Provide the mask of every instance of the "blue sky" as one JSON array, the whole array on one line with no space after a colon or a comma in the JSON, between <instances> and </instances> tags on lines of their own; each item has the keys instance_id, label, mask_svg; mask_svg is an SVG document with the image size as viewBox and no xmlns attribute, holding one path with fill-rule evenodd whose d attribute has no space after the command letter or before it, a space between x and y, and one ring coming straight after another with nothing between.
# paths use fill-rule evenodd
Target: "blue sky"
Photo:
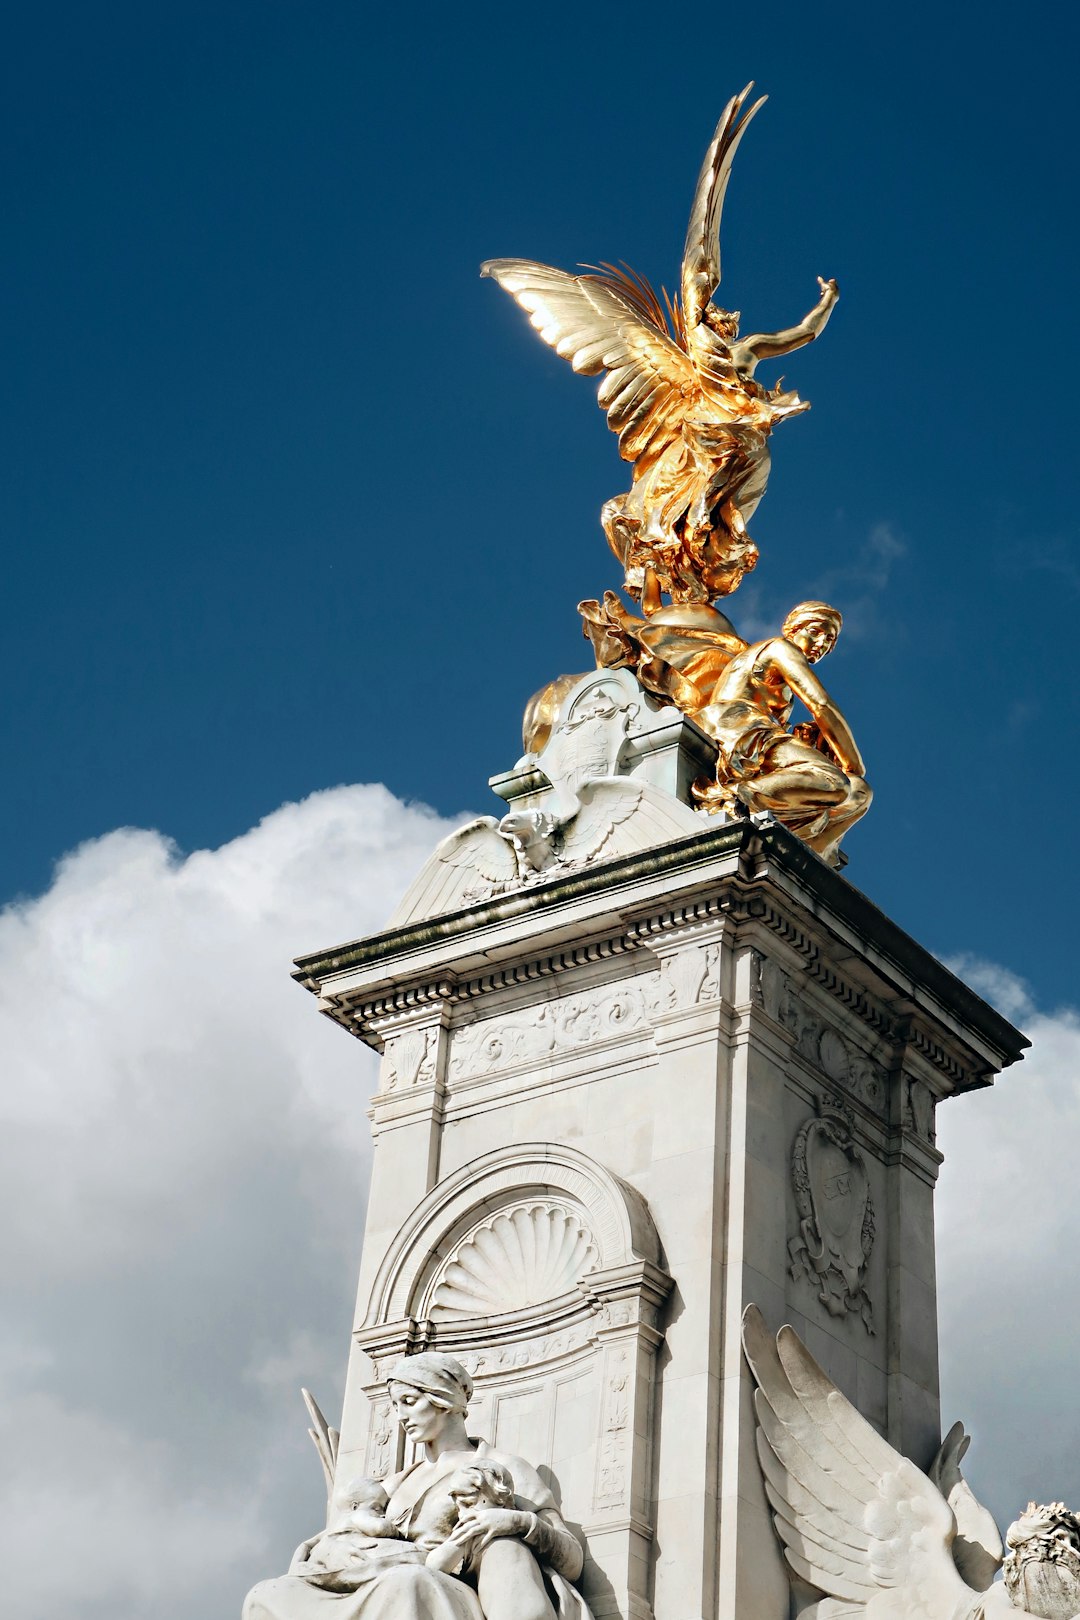
<instances>
[{"instance_id":1,"label":"blue sky","mask_svg":"<svg viewBox=\"0 0 1080 1620\"><path fill-rule=\"evenodd\" d=\"M596 513L627 480L588 383L543 349L506 297L476 274L484 256L522 254L562 265L619 257L672 284L697 166L723 100L751 76L771 98L741 149L726 208L724 297L756 328L785 323L811 305L817 273L838 276L843 300L824 340L786 365L813 411L777 431L773 483L753 525L763 562L730 611L758 624L823 584L849 618L844 641L824 671L853 720L878 798L850 841L850 877L935 950L974 949L1025 973L1051 1002L1074 987L1059 873L1032 851L1077 798L1069 665L1055 673L1080 605L1075 506L1075 22L1061 7L965 8L768 7L662 17L647 7L462 8L114 3L10 8L0 77L8 136L2 179L7 248L0 331L7 472L0 493L6 572L0 640L6 792L0 805L0 894L37 891L62 850L121 823L158 826L186 847L220 843L287 798L344 780L380 780L445 812L487 805L485 778L516 758L522 703L551 674L588 665L574 604L616 582Z\"/></svg>"},{"instance_id":2,"label":"blue sky","mask_svg":"<svg viewBox=\"0 0 1080 1620\"><path fill-rule=\"evenodd\" d=\"M551 675L588 667L575 604L618 583L597 512L628 480L587 382L548 352L478 265L487 256L530 256L559 265L620 258L673 285L698 163L724 101L751 77L770 98L741 147L726 206L723 297L755 329L788 324L814 302L817 274L839 278L842 300L824 339L785 367L813 411L777 430L773 482L752 526L763 561L727 608L745 631L774 626L800 597L826 594L846 615L842 643L822 669L866 755L876 803L848 840L850 879L1033 1034L1032 1055L993 1090L943 1109L939 1233L944 1414L975 1431L972 1480L1005 1522L1029 1496L1080 1501L1074 1272L1080 1084L1071 820L1079 792L1071 655L1080 595L1076 534L1076 17L1058 6L730 8L664 13L642 6L371 8L339 3L42 4L7 7L0 70L5 295L0 305L0 531L5 573L0 599L0 1051L0 1225L10 1236L10 1307L0 1328L0 1451L18 1464L0 1484L0 1555L24 1620L54 1614L56 1456L92 1486L64 1527L84 1620L225 1620L318 1521L321 1484L295 1391L302 1381L338 1410L370 1148L364 1110L376 1060L329 1025L286 979L291 955L377 929L431 847L465 810L495 809L485 779L516 760L523 703Z\"/></svg>"}]
</instances>

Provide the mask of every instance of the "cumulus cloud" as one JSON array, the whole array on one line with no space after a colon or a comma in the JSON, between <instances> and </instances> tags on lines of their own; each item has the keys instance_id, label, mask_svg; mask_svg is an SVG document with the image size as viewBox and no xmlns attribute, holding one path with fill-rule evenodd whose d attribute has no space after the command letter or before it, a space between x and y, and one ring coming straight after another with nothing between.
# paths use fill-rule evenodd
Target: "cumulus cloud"
<instances>
[{"instance_id":1,"label":"cumulus cloud","mask_svg":"<svg viewBox=\"0 0 1080 1620\"><path fill-rule=\"evenodd\" d=\"M294 1545L321 1521L322 1481L296 1390L312 1385L331 1416L339 1411L370 1154L366 1106L375 1074L372 1054L316 1015L313 1000L287 980L291 956L377 929L447 824L377 787L341 787L283 807L226 847L185 856L158 833L124 828L65 857L48 892L0 912L0 1047L5 1055L0 1183L10 1279L0 1343L0 1443L7 1467L0 1497L5 1607L25 1620L48 1620L72 1606L83 1620L236 1620L246 1587L283 1566ZM938 1195L944 1415L962 1415L977 1435L970 1459L974 1487L1006 1521L1030 1496L1080 1501L1080 1429L1072 1377L1080 1309L1074 1282L1075 1144L1080 1138L1080 1015L1039 1012L1026 985L1003 969L971 959L953 965L1035 1038L1031 1057L990 1091L942 1107L939 1138L947 1157Z\"/></svg>"},{"instance_id":2,"label":"cumulus cloud","mask_svg":"<svg viewBox=\"0 0 1080 1620\"><path fill-rule=\"evenodd\" d=\"M447 824L375 786L337 788L280 809L230 845L184 856L159 833L125 828L81 847L61 862L48 892L0 912L0 1043L5 1063L0 1168L9 1281L0 1348L0 1403L5 1477L0 1512L6 1610L40 1620L74 1604L81 1619L235 1620L246 1586L279 1567L324 1511L318 1462L307 1438L297 1385L309 1382L338 1411L361 1235L370 1143L365 1108L374 1078L374 1056L318 1016L312 999L287 978L292 956L377 929Z\"/></svg>"},{"instance_id":3,"label":"cumulus cloud","mask_svg":"<svg viewBox=\"0 0 1080 1620\"><path fill-rule=\"evenodd\" d=\"M1005 1524L1030 1500L1063 1500L1080 1510L1080 1409L1076 1381L1076 1358L1080 1335L1080 1291L1077 1287L1076 1236L1080 1207L1076 1169L1080 1130L1080 1012L1071 1007L1048 1013L1039 1009L1028 986L1013 972L969 956L949 965L1028 1033L1033 1047L1023 1063L1004 1072L992 1089L950 1101L939 1110L939 1145L946 1156L937 1194L939 1311L942 1346L942 1411L945 1424L960 1416L974 1435L967 1465L974 1488Z\"/></svg>"}]
</instances>

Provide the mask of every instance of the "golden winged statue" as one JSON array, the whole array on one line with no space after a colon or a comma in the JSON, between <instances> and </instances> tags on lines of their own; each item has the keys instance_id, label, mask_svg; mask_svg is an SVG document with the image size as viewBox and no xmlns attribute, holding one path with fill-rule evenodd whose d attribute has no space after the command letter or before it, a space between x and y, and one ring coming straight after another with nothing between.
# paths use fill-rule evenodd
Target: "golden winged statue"
<instances>
[{"instance_id":1,"label":"golden winged statue","mask_svg":"<svg viewBox=\"0 0 1080 1620\"><path fill-rule=\"evenodd\" d=\"M810 342L824 329L838 296L836 282L819 279L821 298L801 323L781 332L738 337L739 315L712 304L721 279L719 233L722 208L736 149L765 97L747 107L750 85L727 104L704 160L693 203L683 257L680 296L660 299L643 276L607 265L576 275L523 259L493 259L481 267L517 300L542 338L582 374L606 373L597 393L624 459L634 464L631 490L605 503L600 519L613 551L624 567L626 591L639 600L648 569L674 602L707 602L734 591L759 555L746 527L764 492L770 467L769 438L774 424L808 407L794 392L765 388L753 378L758 362L786 354Z\"/></svg>"}]
</instances>

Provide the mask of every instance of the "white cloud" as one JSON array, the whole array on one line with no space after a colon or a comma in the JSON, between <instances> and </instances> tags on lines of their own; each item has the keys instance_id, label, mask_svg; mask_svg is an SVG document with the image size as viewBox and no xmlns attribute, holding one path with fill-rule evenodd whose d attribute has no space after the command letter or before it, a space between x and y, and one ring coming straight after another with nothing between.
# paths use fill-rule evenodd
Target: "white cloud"
<instances>
[{"instance_id":1,"label":"white cloud","mask_svg":"<svg viewBox=\"0 0 1080 1620\"><path fill-rule=\"evenodd\" d=\"M287 979L292 955L377 929L447 824L377 787L347 787L283 807L229 846L184 857L157 833L121 829L66 856L48 893L0 912L0 1048L5 1054L0 1184L10 1277L0 1343L0 1448L7 1464L0 1502L5 1608L25 1620L48 1620L73 1605L81 1620L235 1620L248 1585L282 1568L294 1544L320 1521L322 1474L308 1440L297 1385L311 1384L332 1417L339 1408L366 1185L372 1054L317 1016L312 999ZM1080 1322L1073 1258L1080 1128L1080 1015L1039 1013L1025 985L1003 969L968 959L958 971L1034 1036L1033 1053L990 1091L953 1101L940 1110L939 1268L945 1421L962 1415L976 1434L969 1462L975 1487L1006 1521L1031 1496L1080 1501L1080 1427L1072 1373Z\"/></svg>"},{"instance_id":2,"label":"white cloud","mask_svg":"<svg viewBox=\"0 0 1080 1620\"><path fill-rule=\"evenodd\" d=\"M374 1056L318 1016L312 998L288 980L292 956L377 929L447 825L375 786L338 788L281 808L232 844L184 857L159 833L123 828L64 858L47 893L0 912L0 1048L4 1053L0 1182L9 1277L0 1347L0 1447L7 1463L0 1507L5 1612L42 1620L73 1604L81 1619L235 1620L246 1587L280 1567L322 1513L320 1473L297 1388L311 1383L332 1413L339 1408L371 1146L365 1110L374 1075Z\"/></svg>"},{"instance_id":3,"label":"white cloud","mask_svg":"<svg viewBox=\"0 0 1080 1620\"><path fill-rule=\"evenodd\" d=\"M938 1191L938 1272L945 1425L960 1416L974 1435L968 1463L973 1486L1005 1524L1031 1500L1063 1500L1080 1510L1080 1400L1077 1395L1076 1364L1080 1333L1080 1290L1077 1286L1076 1235L1080 1218L1080 1187L1076 1171L1080 1140L1080 1013L1069 1007L1049 1015L1039 1010L1022 979L995 965L967 957L949 965L1028 1033L1033 1047L1023 1063L1005 1071L992 1089L950 1101L939 1110L939 1145L945 1155Z\"/></svg>"}]
</instances>

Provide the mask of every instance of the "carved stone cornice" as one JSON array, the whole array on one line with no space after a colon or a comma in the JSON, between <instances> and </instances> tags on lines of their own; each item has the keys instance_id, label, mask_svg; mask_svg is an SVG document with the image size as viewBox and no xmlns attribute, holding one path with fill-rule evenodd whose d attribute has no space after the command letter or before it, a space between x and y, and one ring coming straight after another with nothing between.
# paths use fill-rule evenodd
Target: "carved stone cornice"
<instances>
[{"instance_id":1,"label":"carved stone cornice","mask_svg":"<svg viewBox=\"0 0 1080 1620\"><path fill-rule=\"evenodd\" d=\"M577 947L517 961L495 971L454 982L446 977L430 984L415 980L390 993L367 999L352 992L329 992L320 996L320 1010L347 1029L349 1033L381 1050L388 1033L402 1017L438 1007L458 1007L489 995L545 979L628 954L646 945L654 948L660 936L699 935L706 924L712 924L730 910L732 895L723 894L679 908L671 908L636 919L617 935L596 939Z\"/></svg>"},{"instance_id":2,"label":"carved stone cornice","mask_svg":"<svg viewBox=\"0 0 1080 1620\"><path fill-rule=\"evenodd\" d=\"M985 1085L999 1069L1016 1060L1027 1043L1017 1030L782 827L733 822L519 892L298 961L295 978L319 996L322 1011L378 1051L398 1019L430 1009L456 1025L461 1006L644 949L659 958L664 937L712 928L737 950L745 925L768 930L789 954L801 959L808 979L913 1065L941 1077L943 1092ZM851 982L833 963L851 952L859 955L871 970L863 983ZM572 916L579 944L564 944ZM530 927L502 927L528 916Z\"/></svg>"},{"instance_id":3,"label":"carved stone cornice","mask_svg":"<svg viewBox=\"0 0 1080 1620\"><path fill-rule=\"evenodd\" d=\"M391 930L324 952L313 953L296 959L293 978L317 995L328 978L389 961L527 915L554 910L579 899L642 879L652 880L670 873L692 870L727 855L739 860L748 842L748 824L740 822L716 825L700 833L643 852L596 864L569 876L563 876L422 922ZM757 829L749 828L754 843L761 840Z\"/></svg>"}]
</instances>

